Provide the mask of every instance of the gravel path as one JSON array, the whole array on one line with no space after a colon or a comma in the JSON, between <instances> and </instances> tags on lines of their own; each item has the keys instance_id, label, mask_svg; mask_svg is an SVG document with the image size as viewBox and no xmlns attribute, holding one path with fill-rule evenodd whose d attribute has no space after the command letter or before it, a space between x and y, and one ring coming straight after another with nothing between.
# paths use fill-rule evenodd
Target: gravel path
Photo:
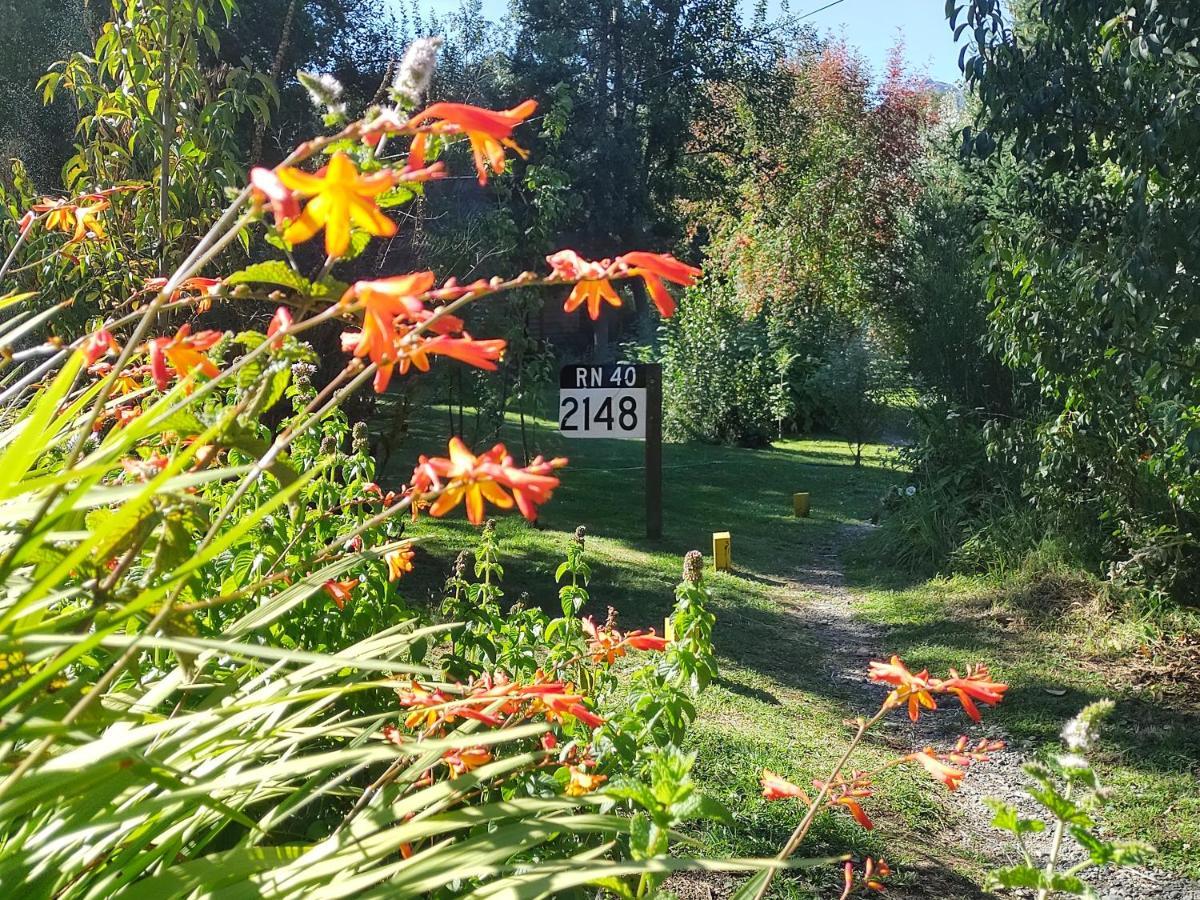
<instances>
[{"instance_id":1,"label":"gravel path","mask_svg":"<svg viewBox=\"0 0 1200 900\"><path fill-rule=\"evenodd\" d=\"M822 649L831 682L841 686L850 699L862 698L861 708L865 713L879 702L880 688L869 683L865 674L870 660L887 658L887 630L861 620L854 611L854 598L845 583L841 559L844 549L861 538L870 525L843 526L824 546L816 548L812 562L798 570L790 580L785 606ZM970 730L971 737L986 736L1010 741L1007 749L993 754L989 761L971 768L960 789L950 796L960 814L957 826L938 835L937 842L962 857L983 859L990 867L1018 862L1020 857L1010 835L990 827L991 811L983 802L984 797L1001 798L1017 806L1025 817L1036 815L1041 808L1020 789L1028 780L1021 767L1028 758L1028 748L1014 744L1004 732L986 726ZM1200 884L1158 870L1142 868L1123 868L1104 871L1090 870L1083 875L1102 900L1133 900L1137 898L1160 898L1164 900L1200 900ZM964 719L957 707L926 713L915 727L902 715L888 721L888 740L909 741L911 749L952 744L963 731ZM921 878L915 888L897 888L888 894L895 898L939 898L943 900L965 900L989 896L961 879ZM1029 837L1030 848L1040 860L1047 859L1052 836L1047 832ZM1060 855L1068 866L1084 859L1086 854L1068 838ZM924 875L946 875L946 864L932 858Z\"/></svg>"}]
</instances>

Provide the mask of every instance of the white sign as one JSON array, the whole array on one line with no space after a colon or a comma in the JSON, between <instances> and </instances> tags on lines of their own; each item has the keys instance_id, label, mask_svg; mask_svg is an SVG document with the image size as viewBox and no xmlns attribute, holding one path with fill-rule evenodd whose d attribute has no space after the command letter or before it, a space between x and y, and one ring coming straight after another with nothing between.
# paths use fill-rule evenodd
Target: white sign
<instances>
[{"instance_id":1,"label":"white sign","mask_svg":"<svg viewBox=\"0 0 1200 900\"><path fill-rule=\"evenodd\" d=\"M571 365L563 367L560 374L559 415L559 432L567 438L602 438L632 440L645 440L648 403L645 375L640 366L629 364L607 364L603 365Z\"/></svg>"}]
</instances>

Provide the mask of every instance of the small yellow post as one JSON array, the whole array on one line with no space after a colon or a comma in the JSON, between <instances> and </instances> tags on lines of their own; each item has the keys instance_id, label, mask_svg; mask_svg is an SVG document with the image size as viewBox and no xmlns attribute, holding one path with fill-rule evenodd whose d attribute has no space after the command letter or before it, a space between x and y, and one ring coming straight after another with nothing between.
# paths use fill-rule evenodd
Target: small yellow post
<instances>
[{"instance_id":1,"label":"small yellow post","mask_svg":"<svg viewBox=\"0 0 1200 900\"><path fill-rule=\"evenodd\" d=\"M808 517L810 508L810 494L806 492L793 494L794 514L797 517Z\"/></svg>"},{"instance_id":2,"label":"small yellow post","mask_svg":"<svg viewBox=\"0 0 1200 900\"><path fill-rule=\"evenodd\" d=\"M663 637L668 641L675 641L675 634L674 625L672 617L668 616L664 622L664 626Z\"/></svg>"},{"instance_id":3,"label":"small yellow post","mask_svg":"<svg viewBox=\"0 0 1200 900\"><path fill-rule=\"evenodd\" d=\"M713 550L714 568L718 571L732 571L731 547L731 532L715 532L713 536Z\"/></svg>"}]
</instances>

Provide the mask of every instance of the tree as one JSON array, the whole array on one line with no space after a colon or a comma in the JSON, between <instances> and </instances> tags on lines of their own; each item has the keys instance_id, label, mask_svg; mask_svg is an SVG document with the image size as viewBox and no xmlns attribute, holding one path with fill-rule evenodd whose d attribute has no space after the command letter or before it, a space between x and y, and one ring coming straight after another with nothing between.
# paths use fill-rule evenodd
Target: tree
<instances>
[{"instance_id":1,"label":"tree","mask_svg":"<svg viewBox=\"0 0 1200 900\"><path fill-rule=\"evenodd\" d=\"M864 446L878 439L883 434L888 395L898 387L897 373L886 350L863 329L833 347L813 379L814 389L821 398L835 432L844 439L854 452L854 466L860 466Z\"/></svg>"},{"instance_id":2,"label":"tree","mask_svg":"<svg viewBox=\"0 0 1200 900\"><path fill-rule=\"evenodd\" d=\"M799 429L833 422L837 411L823 405L828 393L816 390L811 380L826 358L865 322L873 327L884 318L876 271L893 250L921 187L918 175L926 150L926 131L936 119L938 104L926 87L905 73L899 54L894 54L881 87L875 89L865 64L841 44L812 46L776 66L767 78L748 84L710 85L711 112L695 121L689 147L694 159L689 175L693 191L682 207L694 235L708 240L708 269L738 301L743 319L761 319L766 341L763 391L780 384L784 388L772 411L787 410L785 425ZM741 329L711 336L715 343Z\"/></svg>"},{"instance_id":3,"label":"tree","mask_svg":"<svg viewBox=\"0 0 1200 900\"><path fill-rule=\"evenodd\" d=\"M1045 406L1035 425L1040 458L1030 475L1031 487L1043 504L1065 512L1099 538L1099 549L1116 567L1176 596L1190 596L1200 570L1200 235L1200 165L1200 18L1150 0L1081 4L1054 0L1016 5L1012 19L998 0L975 0L950 8L952 25L971 30L974 50L964 59L964 73L979 105L976 125L964 131L964 147L991 162L992 187L984 247L989 268L994 344L1010 366L1030 373Z\"/></svg>"}]
</instances>

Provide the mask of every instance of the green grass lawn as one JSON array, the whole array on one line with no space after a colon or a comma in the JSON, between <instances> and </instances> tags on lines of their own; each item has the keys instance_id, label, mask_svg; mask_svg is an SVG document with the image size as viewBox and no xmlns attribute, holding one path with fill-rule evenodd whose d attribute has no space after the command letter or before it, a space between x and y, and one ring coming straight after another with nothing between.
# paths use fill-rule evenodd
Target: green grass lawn
<instances>
[{"instance_id":1,"label":"green grass lawn","mask_svg":"<svg viewBox=\"0 0 1200 900\"><path fill-rule=\"evenodd\" d=\"M868 711L832 683L815 644L779 604L790 576L843 524L869 519L886 487L899 479L885 464L883 448L868 448L862 468L855 468L847 445L833 440L785 441L758 451L693 444L664 447L664 537L657 542L644 539L642 443L566 440L553 433L553 423L536 421L525 434L531 450L572 459L537 528L514 515L499 517L498 533L504 558L506 599L558 609L553 574L577 525L587 526L592 602L582 613L603 619L610 604L618 611L622 628L662 626L686 551L699 548L710 559L712 532L731 531L735 572L706 574L718 621L715 637L722 675L704 694L691 739L701 783L735 812L735 827L711 826L696 833L708 853L762 856L776 852L798 820L798 808L759 799L758 775L767 767L801 782L824 775L849 736L848 718ZM987 658L1014 688L995 718L1020 737L1050 744L1063 721L1089 700L1108 693L1101 673L1070 661L1066 635L1049 630L1008 628L1003 618L989 618L1000 586L974 578L905 584L867 550L856 552L849 575L864 596L863 615L888 628L888 651L936 669ZM1174 868L1190 869L1186 845L1197 846L1200 811L1188 767L1196 764L1193 721L1167 722L1151 710L1125 705L1108 767L1117 796L1115 827L1160 842ZM906 768L885 772L869 805L879 828L866 833L840 813L822 815L804 850L815 855L832 851L880 854L900 864L926 855L913 835L928 835L953 826L957 815L925 778ZM421 519L408 532L421 539L416 571L401 584L410 601L435 600L457 552L474 545L474 529L460 517L442 520ZM417 452L444 453L448 423L443 409L414 424L405 446L393 450L391 467L378 478L385 489L402 483ZM864 747L858 766L869 769L896 755L885 732ZM978 874L978 859L943 859L942 884L951 886L960 872ZM813 512L806 520L793 517L790 498L795 491L811 492ZM780 884L780 897L810 897L800 878ZM512 448L522 446L516 423L509 421L501 436ZM1133 739L1153 728L1153 747Z\"/></svg>"},{"instance_id":2,"label":"green grass lawn","mask_svg":"<svg viewBox=\"0 0 1200 900\"><path fill-rule=\"evenodd\" d=\"M1012 685L1004 703L988 717L1035 750L1057 750L1062 724L1086 704L1105 697L1119 702L1105 730L1095 760L1112 796L1101 818L1110 833L1151 842L1160 852L1157 865L1200 879L1200 863L1194 850L1200 846L1200 797L1197 793L1197 775L1200 771L1200 719L1194 706L1165 702L1120 676L1125 658L1138 644L1136 623L1106 616L1094 603L1065 604L1054 579L1016 573L1003 579L964 576L911 581L890 571L872 554L869 540L852 558L848 573L851 586L865 597L860 608L864 617L886 627L889 645L905 656L940 669L966 658L988 659L998 677Z\"/></svg>"}]
</instances>

